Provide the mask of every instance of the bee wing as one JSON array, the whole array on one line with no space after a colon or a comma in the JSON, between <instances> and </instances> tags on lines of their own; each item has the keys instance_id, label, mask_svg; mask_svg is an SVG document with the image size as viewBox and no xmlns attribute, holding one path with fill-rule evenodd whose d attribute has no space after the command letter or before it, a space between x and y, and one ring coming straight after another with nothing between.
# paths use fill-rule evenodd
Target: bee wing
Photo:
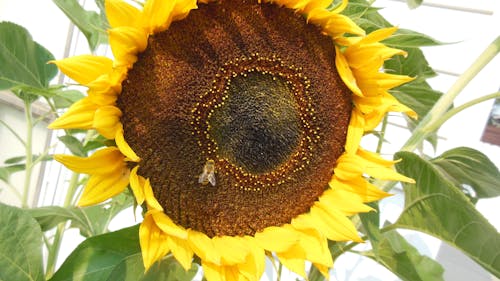
<instances>
[{"instance_id":1,"label":"bee wing","mask_svg":"<svg viewBox=\"0 0 500 281\"><path fill-rule=\"evenodd\" d=\"M209 182L208 176L205 172L201 174L200 175L198 179L198 183L202 184L206 184L207 182L208 180Z\"/></svg>"},{"instance_id":2,"label":"bee wing","mask_svg":"<svg viewBox=\"0 0 500 281\"><path fill-rule=\"evenodd\" d=\"M208 182L210 182L212 186L215 186L216 184L216 180L215 175L212 171L212 173L209 173L207 177Z\"/></svg>"}]
</instances>

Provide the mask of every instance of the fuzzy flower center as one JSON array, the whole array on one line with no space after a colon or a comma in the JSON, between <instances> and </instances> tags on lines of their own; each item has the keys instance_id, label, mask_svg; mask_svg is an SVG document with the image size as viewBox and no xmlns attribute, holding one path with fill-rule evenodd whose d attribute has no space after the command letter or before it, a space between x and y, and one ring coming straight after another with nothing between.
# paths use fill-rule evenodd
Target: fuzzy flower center
<instances>
[{"instance_id":1,"label":"fuzzy flower center","mask_svg":"<svg viewBox=\"0 0 500 281\"><path fill-rule=\"evenodd\" d=\"M154 194L168 216L179 225L206 233L210 237L224 235L250 235L269 226L281 226L302 213L306 213L323 192L331 179L337 158L343 153L352 105L350 92L344 85L335 68L335 50L330 37L322 34L318 27L308 24L304 18L290 10L270 4L259 4L257 0L225 0L201 5L183 20L175 22L165 31L150 37L147 47L129 72L117 104L124 114L121 118L126 140L140 158L138 174L151 180Z\"/></svg>"}]
</instances>

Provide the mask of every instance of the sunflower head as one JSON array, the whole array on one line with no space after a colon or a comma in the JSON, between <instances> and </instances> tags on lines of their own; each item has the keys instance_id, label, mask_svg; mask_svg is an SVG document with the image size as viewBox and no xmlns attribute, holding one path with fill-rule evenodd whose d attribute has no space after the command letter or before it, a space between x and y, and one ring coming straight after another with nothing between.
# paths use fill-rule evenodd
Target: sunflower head
<instances>
[{"instance_id":1,"label":"sunflower head","mask_svg":"<svg viewBox=\"0 0 500 281\"><path fill-rule=\"evenodd\" d=\"M365 175L386 179L410 181L392 170L393 163L360 148L359 143L364 132L373 129L388 111L414 113L396 100L386 91L412 79L379 72L384 60L404 52L386 47L379 42L391 35L396 29L385 29L368 35L348 18L339 14L348 2L344 1L337 9L329 10L329 1L308 0L268 1L246 0L200 1L177 0L173 1L148 0L143 7L132 6L120 0L107 0L106 9L111 27L109 31L114 60L102 57L80 56L55 62L63 72L89 89L87 97L76 103L61 117L52 124L52 128L96 129L104 136L115 141L116 145L98 151L88 158L61 155L55 158L74 171L91 174L79 205L97 204L121 192L129 184L139 204L143 204L147 212L139 230L145 268L170 252L185 268L189 268L194 255L200 257L207 280L258 280L263 272L265 253L273 253L291 270L305 277L305 261L310 261L326 275L333 263L326 241L361 240L347 216L371 210L365 203L387 196L364 179Z\"/></svg>"}]
</instances>

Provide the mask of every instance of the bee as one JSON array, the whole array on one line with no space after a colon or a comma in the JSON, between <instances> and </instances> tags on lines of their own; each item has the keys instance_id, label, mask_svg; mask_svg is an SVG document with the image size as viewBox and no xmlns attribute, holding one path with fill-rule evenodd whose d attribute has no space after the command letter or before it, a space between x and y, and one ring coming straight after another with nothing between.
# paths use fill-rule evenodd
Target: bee
<instances>
[{"instance_id":1,"label":"bee","mask_svg":"<svg viewBox=\"0 0 500 281\"><path fill-rule=\"evenodd\" d=\"M213 186L217 185L216 184L215 171L215 161L210 159L208 160L207 160L203 168L203 170L199 177L198 182L202 184L202 185L206 185L209 183Z\"/></svg>"}]
</instances>

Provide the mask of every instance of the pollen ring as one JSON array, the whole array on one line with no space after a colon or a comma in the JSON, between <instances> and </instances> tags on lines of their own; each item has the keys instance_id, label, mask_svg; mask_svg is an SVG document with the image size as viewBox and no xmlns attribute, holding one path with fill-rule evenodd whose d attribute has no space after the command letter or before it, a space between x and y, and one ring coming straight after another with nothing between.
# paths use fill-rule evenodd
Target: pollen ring
<instances>
[{"instance_id":1,"label":"pollen ring","mask_svg":"<svg viewBox=\"0 0 500 281\"><path fill-rule=\"evenodd\" d=\"M222 172L233 175L241 184L236 183L236 187L247 190L255 190L284 183L290 174L301 170L308 164L314 148L313 143L319 142L320 136L311 122L315 117L315 111L308 91L311 83L298 67L286 65L282 60L276 57L264 57L255 52L248 57L236 58L224 64L215 76L212 88L199 96L200 100L193 109L193 133L198 139L198 143L207 160L216 159ZM226 105L230 99L236 99L234 107Z\"/></svg>"}]
</instances>

